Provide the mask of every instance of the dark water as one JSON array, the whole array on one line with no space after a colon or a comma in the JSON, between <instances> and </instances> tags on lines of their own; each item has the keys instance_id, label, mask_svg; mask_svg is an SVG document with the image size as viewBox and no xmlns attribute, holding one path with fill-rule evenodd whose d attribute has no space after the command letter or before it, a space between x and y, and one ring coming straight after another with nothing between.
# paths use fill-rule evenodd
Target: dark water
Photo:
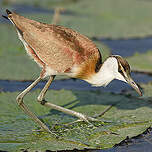
<instances>
[{"instance_id":1,"label":"dark water","mask_svg":"<svg viewBox=\"0 0 152 152\"><path fill-rule=\"evenodd\" d=\"M135 52L144 53L149 50L152 50L152 37L146 37L148 38L139 39L141 38L131 39L120 39L116 40L100 39L101 43L102 42L110 48L111 48L112 54L119 55L125 57L134 55Z\"/></svg>"},{"instance_id":2,"label":"dark water","mask_svg":"<svg viewBox=\"0 0 152 152\"><path fill-rule=\"evenodd\" d=\"M86 82L82 80L78 80L68 79L66 80L54 80L49 89L53 89L57 90L61 89L72 90L97 90L97 89L102 91L109 92L119 93L123 90L127 90L132 89L129 85L123 82L116 80L112 81L107 87L93 87L89 84ZM4 80L0 80L0 87L1 91L11 91L9 92L17 91L21 91L23 90L33 82L28 81L24 82L20 81L14 81ZM150 81L152 81L152 77L144 74L138 73L132 73L132 78L138 83L146 83ZM43 81L39 83L34 89L40 88L41 89L43 88L46 82L47 81Z\"/></svg>"}]
</instances>

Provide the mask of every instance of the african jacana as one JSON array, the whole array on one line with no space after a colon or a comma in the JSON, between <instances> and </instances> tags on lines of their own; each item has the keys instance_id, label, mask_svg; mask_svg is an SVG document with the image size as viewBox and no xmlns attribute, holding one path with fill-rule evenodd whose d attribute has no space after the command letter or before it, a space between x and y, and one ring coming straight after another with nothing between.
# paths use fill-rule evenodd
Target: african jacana
<instances>
[{"instance_id":1,"label":"african jacana","mask_svg":"<svg viewBox=\"0 0 152 152\"><path fill-rule=\"evenodd\" d=\"M127 61L120 56L116 55L109 56L103 63L102 58L100 53L98 49L94 43L89 39L85 36L69 28L61 26L42 23L32 20L26 18L8 10L6 10L8 17L2 16L8 19L13 23L16 28L19 38L23 43L28 55L42 68L40 75L34 82L21 93L17 97L17 103L22 109L27 114L46 131L51 132L47 126L37 118L37 116L30 111L23 101L24 96L39 82L46 77L49 77L49 79L45 86L40 93L37 99L41 104L77 117L85 121L90 120L94 120L94 118L88 117L80 113L64 108L48 102L44 100L44 96L46 93L51 83L56 75L66 75L70 77L77 78L84 80L90 83L95 86L105 86L110 83L113 79L117 79L129 83L141 96L142 93L136 84L132 79L130 75L130 67Z\"/></svg>"}]
</instances>

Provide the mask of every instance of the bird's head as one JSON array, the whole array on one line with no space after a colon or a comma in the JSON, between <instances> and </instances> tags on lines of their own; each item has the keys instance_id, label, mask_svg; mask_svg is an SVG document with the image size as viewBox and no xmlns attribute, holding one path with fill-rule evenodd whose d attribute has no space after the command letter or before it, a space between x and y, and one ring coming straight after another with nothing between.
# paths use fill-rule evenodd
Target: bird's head
<instances>
[{"instance_id":1,"label":"bird's head","mask_svg":"<svg viewBox=\"0 0 152 152\"><path fill-rule=\"evenodd\" d=\"M131 77L130 73L131 73L129 64L128 63L125 59L120 56L116 55L111 55L113 56L108 57L106 61L105 60L105 64L107 64L110 69L110 72L112 72L111 74L113 75L113 79L117 79L125 82L132 86L137 92L140 96L142 96L142 92L141 91L137 85Z\"/></svg>"}]
</instances>

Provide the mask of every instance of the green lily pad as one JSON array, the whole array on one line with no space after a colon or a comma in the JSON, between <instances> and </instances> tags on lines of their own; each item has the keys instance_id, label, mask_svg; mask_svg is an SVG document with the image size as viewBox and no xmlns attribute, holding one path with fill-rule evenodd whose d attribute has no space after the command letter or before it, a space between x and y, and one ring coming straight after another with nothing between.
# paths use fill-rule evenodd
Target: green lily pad
<instances>
[{"instance_id":1,"label":"green lily pad","mask_svg":"<svg viewBox=\"0 0 152 152\"><path fill-rule=\"evenodd\" d=\"M152 30L151 29L152 24L150 12L151 12L152 6L146 1L129 0L125 1L119 0L114 1L112 0L98 0L94 1L90 0L82 0L84 1L79 1L78 3L67 5L67 9L65 6L65 9L77 12L78 14L82 14L80 18L79 15L75 16L72 20L69 16L62 17L62 23L73 28L77 29L82 33L86 34L91 37L95 36L96 37L103 37L118 38L139 37L143 37L151 34L148 32ZM145 21L146 25L144 23ZM129 12L128 10L129 7Z\"/></svg>"},{"instance_id":2,"label":"green lily pad","mask_svg":"<svg viewBox=\"0 0 152 152\"><path fill-rule=\"evenodd\" d=\"M139 85L143 88L144 96L146 97L152 97L152 82L150 82L146 84L141 84ZM150 99L151 98L149 98L149 99ZM150 101L151 103L151 100Z\"/></svg>"},{"instance_id":3,"label":"green lily pad","mask_svg":"<svg viewBox=\"0 0 152 152\"><path fill-rule=\"evenodd\" d=\"M114 0L97 0L93 1L91 0L87 0L69 1L71 0L49 1L50 0L42 1L38 0L34 1L23 1L15 0L13 4L17 4L30 5L37 6L45 8L50 9L57 7L63 7L66 9L65 10L73 12L71 15L62 15L60 24L65 25L72 28L77 30L82 33L91 37L95 36L96 37L124 38L131 37L141 37L145 36L150 35L151 27L152 26L151 15L152 6L150 2L146 1L128 0L126 1L118 0L112 1ZM46 14L43 14L41 19L45 18ZM129 12L128 10L129 7Z\"/></svg>"},{"instance_id":4,"label":"green lily pad","mask_svg":"<svg viewBox=\"0 0 152 152\"><path fill-rule=\"evenodd\" d=\"M131 57L127 57L127 59L129 63L130 64L133 71L141 72L145 72L146 74L146 72L151 73L152 71L152 51L149 51L145 53L136 53L132 56Z\"/></svg>"},{"instance_id":5,"label":"green lily pad","mask_svg":"<svg viewBox=\"0 0 152 152\"><path fill-rule=\"evenodd\" d=\"M9 3L8 2L8 6L3 6L13 8L10 4L17 4L43 7L41 8L53 9L57 7L63 7L68 12L72 12L71 14L69 13L60 16L60 24L65 26L70 27L90 37L104 37L117 38L140 37L144 37L152 34L148 31L151 31L152 22L151 19L151 13L152 7L148 1L127 0L127 1L118 0L112 1L114 0L96 0L94 1L90 0L86 0L70 1L72 0L48 1L50 0L42 1L38 0L34 1L27 1L23 0L23 1L16 0ZM40 13L42 14L35 14L39 20L42 21L45 19L45 22L52 22L51 18L52 14ZM129 12L128 10L129 7Z\"/></svg>"},{"instance_id":6,"label":"green lily pad","mask_svg":"<svg viewBox=\"0 0 152 152\"><path fill-rule=\"evenodd\" d=\"M144 99L141 99L133 96L129 97L122 95L109 93L105 93L98 91L75 91L61 90L57 91L53 90L49 90L45 99L61 106L67 108L83 113L89 116L93 116L100 113L112 104L114 106L100 118L97 118L102 121L92 122L90 124L83 122L73 122L78 119L55 110L48 108L44 107L37 102L36 98L41 90L31 91L31 93L25 97L25 102L29 107L34 112L47 124L51 127L52 132L56 133L60 137L57 139L52 135L48 133L33 131L38 129L36 124L26 115L25 115L17 105L15 101L18 92L12 93L0 93L0 104L1 102L0 111L0 126L0 149L3 150L13 151L21 149L29 149L29 151L40 150L38 151L51 150L64 150L78 148L76 149L92 148L101 149L110 148L121 141L125 139L127 136L132 137L138 135L144 131L147 127L151 126L152 122L152 117L151 119L152 111L152 106L150 102Z\"/></svg>"}]
</instances>

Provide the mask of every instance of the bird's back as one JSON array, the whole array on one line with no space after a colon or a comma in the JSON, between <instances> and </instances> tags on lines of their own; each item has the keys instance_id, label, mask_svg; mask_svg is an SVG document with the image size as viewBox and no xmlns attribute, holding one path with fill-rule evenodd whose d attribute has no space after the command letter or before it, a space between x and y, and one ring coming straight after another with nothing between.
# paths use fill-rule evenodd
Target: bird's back
<instances>
[{"instance_id":1,"label":"bird's back","mask_svg":"<svg viewBox=\"0 0 152 152\"><path fill-rule=\"evenodd\" d=\"M101 56L95 44L85 36L82 35L77 32L72 30L72 29L61 26L54 25L42 23L32 20L26 18L15 13L13 13L8 16L10 18L17 28L23 40L25 41L29 48L31 48L35 54L36 55L31 55L34 59L37 56L45 66L49 67L59 73L70 73L73 67L80 67L84 67L85 63L88 63L88 61L93 59L94 64L96 64L100 60L101 62ZM30 51L29 52L27 51L30 55Z\"/></svg>"}]
</instances>

